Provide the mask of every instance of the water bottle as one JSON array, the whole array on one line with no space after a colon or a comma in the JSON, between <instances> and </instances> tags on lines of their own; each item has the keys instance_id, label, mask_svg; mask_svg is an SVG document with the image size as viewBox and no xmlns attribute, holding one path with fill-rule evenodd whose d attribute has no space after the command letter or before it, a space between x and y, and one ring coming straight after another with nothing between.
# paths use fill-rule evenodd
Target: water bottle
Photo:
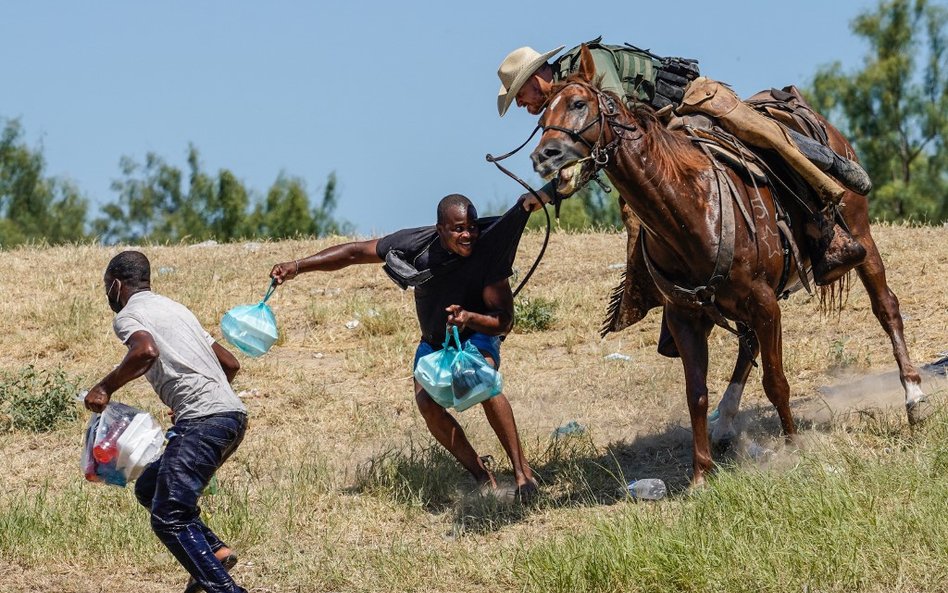
<instances>
[{"instance_id":1,"label":"water bottle","mask_svg":"<svg viewBox=\"0 0 948 593\"><path fill-rule=\"evenodd\" d=\"M666 495L667 491L666 485L661 479L653 478L647 478L633 481L628 484L627 489L630 495L635 499L648 500L658 500L662 498Z\"/></svg>"},{"instance_id":2,"label":"water bottle","mask_svg":"<svg viewBox=\"0 0 948 593\"><path fill-rule=\"evenodd\" d=\"M105 435L93 448L92 454L96 461L103 464L107 464L115 459L118 453L118 440L122 433L130 422L130 418L123 416L115 420L109 428Z\"/></svg>"}]
</instances>

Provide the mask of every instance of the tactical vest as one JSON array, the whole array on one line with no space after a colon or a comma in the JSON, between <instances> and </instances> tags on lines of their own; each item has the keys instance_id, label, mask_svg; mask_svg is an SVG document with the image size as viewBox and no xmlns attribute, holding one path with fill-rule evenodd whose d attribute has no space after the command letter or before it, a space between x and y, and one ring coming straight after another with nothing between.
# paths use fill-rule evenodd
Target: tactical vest
<instances>
[{"instance_id":1,"label":"tactical vest","mask_svg":"<svg viewBox=\"0 0 948 593\"><path fill-rule=\"evenodd\" d=\"M647 103L658 109L668 105L678 106L683 96L685 86L700 75L697 60L674 57L661 57L629 44L621 45L608 45L600 43L601 36L584 44L591 50L599 50L609 53L625 92L626 103L642 102ZM555 82L562 81L579 68L581 46L577 46L566 53L552 64Z\"/></svg>"}]
</instances>

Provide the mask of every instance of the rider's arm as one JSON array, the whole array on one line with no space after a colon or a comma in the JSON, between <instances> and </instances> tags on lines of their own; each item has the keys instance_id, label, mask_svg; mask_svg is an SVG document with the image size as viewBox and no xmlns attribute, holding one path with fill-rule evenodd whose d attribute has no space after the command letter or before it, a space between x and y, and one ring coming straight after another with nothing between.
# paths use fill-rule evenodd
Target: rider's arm
<instances>
[{"instance_id":1,"label":"rider's arm","mask_svg":"<svg viewBox=\"0 0 948 593\"><path fill-rule=\"evenodd\" d=\"M378 239L346 243L328 248L305 258L276 264L271 271L270 276L275 279L277 284L281 284L301 273L315 271L333 271L357 264L379 263L383 261L376 252Z\"/></svg>"}]
</instances>

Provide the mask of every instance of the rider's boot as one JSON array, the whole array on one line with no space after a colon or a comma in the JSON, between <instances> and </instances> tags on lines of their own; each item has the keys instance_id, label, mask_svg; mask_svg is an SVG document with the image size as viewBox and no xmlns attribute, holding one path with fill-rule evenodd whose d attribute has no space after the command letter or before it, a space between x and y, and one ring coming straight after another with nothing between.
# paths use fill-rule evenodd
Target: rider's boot
<instances>
[{"instance_id":1,"label":"rider's boot","mask_svg":"<svg viewBox=\"0 0 948 593\"><path fill-rule=\"evenodd\" d=\"M817 285L824 286L833 283L863 261L866 255L865 247L854 238L851 234L835 221L834 207L828 207L819 214L814 226L817 236L813 237L815 244L812 253L812 269L814 281Z\"/></svg>"}]
</instances>

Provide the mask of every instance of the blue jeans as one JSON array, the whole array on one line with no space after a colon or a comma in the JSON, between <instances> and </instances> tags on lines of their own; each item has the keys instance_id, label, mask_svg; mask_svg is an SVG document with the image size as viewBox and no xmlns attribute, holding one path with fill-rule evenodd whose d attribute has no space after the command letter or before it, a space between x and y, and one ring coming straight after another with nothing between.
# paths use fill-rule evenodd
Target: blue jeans
<instances>
[{"instance_id":1,"label":"blue jeans","mask_svg":"<svg viewBox=\"0 0 948 593\"><path fill-rule=\"evenodd\" d=\"M500 353L500 347L501 341L499 336L492 336L481 333L473 333L468 340L474 346L486 357L490 357L494 361L496 370L499 370L501 360ZM435 351L441 350L441 347L435 347L423 340L421 340L415 354L413 365L413 370L417 365L420 358Z\"/></svg>"},{"instance_id":2,"label":"blue jeans","mask_svg":"<svg viewBox=\"0 0 948 593\"><path fill-rule=\"evenodd\" d=\"M243 438L247 421L245 413L231 412L211 415L177 422L168 432L168 443L162 456L146 468L136 482L135 491L138 502L150 510L152 530L179 562L209 593L246 593L232 579L213 553L225 545L201 520L198 500L213 475L238 446Z\"/></svg>"}]
</instances>

